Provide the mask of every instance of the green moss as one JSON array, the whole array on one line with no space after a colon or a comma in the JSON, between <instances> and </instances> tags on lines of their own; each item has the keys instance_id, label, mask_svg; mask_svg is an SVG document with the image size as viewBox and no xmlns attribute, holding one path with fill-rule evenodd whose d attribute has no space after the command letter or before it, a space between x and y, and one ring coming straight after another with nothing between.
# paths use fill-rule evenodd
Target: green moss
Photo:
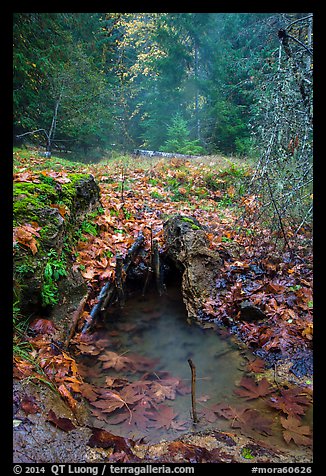
<instances>
[{"instance_id":1,"label":"green moss","mask_svg":"<svg viewBox=\"0 0 326 476\"><path fill-rule=\"evenodd\" d=\"M186 217L182 217L182 219L181 217L182 221L192 223L190 224L194 224L194 223L193 219Z\"/></svg>"},{"instance_id":2,"label":"green moss","mask_svg":"<svg viewBox=\"0 0 326 476\"><path fill-rule=\"evenodd\" d=\"M76 197L77 193L76 189L76 185L83 180L87 180L90 175L78 173L68 175L70 182L63 184L56 188L57 182L51 177L40 175L41 183L21 182L14 184L13 193L14 202L13 207L14 221L14 225L26 222L33 221L39 222L39 211L53 204L63 203L71 210L75 210Z\"/></svg>"},{"instance_id":3,"label":"green moss","mask_svg":"<svg viewBox=\"0 0 326 476\"><path fill-rule=\"evenodd\" d=\"M22 183L14 184L13 191L13 198L14 200L13 205L14 225L26 222L32 221L39 222L39 211L49 206L56 199L56 191L51 185L43 183L20 182Z\"/></svg>"},{"instance_id":4,"label":"green moss","mask_svg":"<svg viewBox=\"0 0 326 476\"><path fill-rule=\"evenodd\" d=\"M53 215L51 216L47 216L47 220L46 222L47 224L42 227L39 232L42 245L43 248L48 248L48 247L53 245L53 237L56 236L57 232L58 232L58 228L60 225L59 220L59 216L57 215ZM51 218L51 222L49 221Z\"/></svg>"},{"instance_id":5,"label":"green moss","mask_svg":"<svg viewBox=\"0 0 326 476\"><path fill-rule=\"evenodd\" d=\"M19 197L23 195L27 196L33 200L43 203L48 203L56 197L57 193L53 186L47 183L18 182L20 183L14 183L13 194L14 199Z\"/></svg>"},{"instance_id":6,"label":"green moss","mask_svg":"<svg viewBox=\"0 0 326 476\"><path fill-rule=\"evenodd\" d=\"M76 229L77 208L83 210L88 204L89 197L88 189L84 190L84 182L87 188L90 174L72 173L67 176L71 180L67 183L62 183L49 175L39 174L40 183L26 182L19 182L14 184L13 193L14 202L13 206L14 220L14 226L19 226L27 223L36 222L39 226L39 237L35 237L37 241L37 252L34 256L29 249L18 243L15 250L14 259L14 278L18 305L23 312L34 312L34 306L53 306L59 302L59 295L58 284L61 278L67 275L66 266L68 257L72 251L73 246L77 239L78 232L86 232L97 235L97 227L84 218L84 226ZM57 209L50 206L66 204L71 214L66 213L63 222ZM92 213L93 219L101 211Z\"/></svg>"},{"instance_id":7,"label":"green moss","mask_svg":"<svg viewBox=\"0 0 326 476\"><path fill-rule=\"evenodd\" d=\"M74 174L68 174L68 178L70 179L70 182L61 185L61 195L60 200L71 209L73 209L75 204L76 194L76 185L83 180L87 180L90 176L87 174L78 173Z\"/></svg>"}]
</instances>

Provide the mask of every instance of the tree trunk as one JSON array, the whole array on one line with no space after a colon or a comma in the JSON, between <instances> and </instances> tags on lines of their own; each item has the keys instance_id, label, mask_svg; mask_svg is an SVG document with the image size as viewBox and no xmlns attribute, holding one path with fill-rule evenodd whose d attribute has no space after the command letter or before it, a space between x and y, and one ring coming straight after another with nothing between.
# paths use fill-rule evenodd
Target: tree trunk
<instances>
[{"instance_id":1,"label":"tree trunk","mask_svg":"<svg viewBox=\"0 0 326 476\"><path fill-rule=\"evenodd\" d=\"M51 126L49 132L47 136L47 144L46 148L47 156L49 157L51 156L52 148L52 142L54 138L57 120L58 110L61 101L62 95L62 93L60 93L59 97L55 104L52 120Z\"/></svg>"},{"instance_id":2,"label":"tree trunk","mask_svg":"<svg viewBox=\"0 0 326 476\"><path fill-rule=\"evenodd\" d=\"M195 87L195 107L196 129L196 135L198 140L201 140L200 128L199 107L199 100L198 79L199 66L198 51L198 47L197 42L195 42L194 49L194 65Z\"/></svg>"}]
</instances>

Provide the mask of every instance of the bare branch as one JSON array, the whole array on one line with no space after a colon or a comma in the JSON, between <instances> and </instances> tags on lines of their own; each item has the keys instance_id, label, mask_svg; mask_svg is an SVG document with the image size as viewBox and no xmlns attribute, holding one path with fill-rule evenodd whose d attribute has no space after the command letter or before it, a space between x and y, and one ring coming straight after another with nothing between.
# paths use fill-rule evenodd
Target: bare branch
<instances>
[{"instance_id":1,"label":"bare branch","mask_svg":"<svg viewBox=\"0 0 326 476\"><path fill-rule=\"evenodd\" d=\"M38 132L44 132L48 140L49 136L46 130L41 128L42 129L36 129L38 130L31 131L18 135L16 135L16 138L20 138L24 136L34 134Z\"/></svg>"}]
</instances>

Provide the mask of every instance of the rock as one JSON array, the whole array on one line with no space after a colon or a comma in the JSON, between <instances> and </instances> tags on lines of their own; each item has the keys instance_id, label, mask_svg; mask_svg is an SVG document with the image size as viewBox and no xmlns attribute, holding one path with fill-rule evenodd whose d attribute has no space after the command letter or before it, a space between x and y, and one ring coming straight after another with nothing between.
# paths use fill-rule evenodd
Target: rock
<instances>
[{"instance_id":1,"label":"rock","mask_svg":"<svg viewBox=\"0 0 326 476\"><path fill-rule=\"evenodd\" d=\"M262 319L266 319L267 317L259 308L249 301L243 301L240 305L240 320L248 322L250 322Z\"/></svg>"},{"instance_id":2,"label":"rock","mask_svg":"<svg viewBox=\"0 0 326 476\"><path fill-rule=\"evenodd\" d=\"M189 318L197 318L205 302L211 295L215 287L216 278L218 277L222 261L218 253L209 249L209 241L204 230L200 224L195 218L178 215L171 218L164 223L164 233L166 244L166 255L168 259L172 261L176 268L180 270L182 274L182 288L183 298L188 314Z\"/></svg>"},{"instance_id":3,"label":"rock","mask_svg":"<svg viewBox=\"0 0 326 476\"><path fill-rule=\"evenodd\" d=\"M99 188L93 176L86 174L67 174L68 180L64 183L57 182L50 176L40 174L38 182L15 182L13 191L14 226L17 228L28 223L38 230L37 243L37 252L33 254L31 250L19 242L14 249L14 283L15 299L19 307L21 316L37 313L46 306L44 298L46 292L51 298L51 287L44 288L44 279L46 267L50 259L56 260L57 265L66 266L67 280L72 274L71 265L67 248L72 241L74 234L87 214L99 206ZM80 288L81 284L79 280L76 286ZM76 281L74 275L70 281ZM69 281L68 287L73 287ZM66 251L63 257L64 246Z\"/></svg>"}]
</instances>

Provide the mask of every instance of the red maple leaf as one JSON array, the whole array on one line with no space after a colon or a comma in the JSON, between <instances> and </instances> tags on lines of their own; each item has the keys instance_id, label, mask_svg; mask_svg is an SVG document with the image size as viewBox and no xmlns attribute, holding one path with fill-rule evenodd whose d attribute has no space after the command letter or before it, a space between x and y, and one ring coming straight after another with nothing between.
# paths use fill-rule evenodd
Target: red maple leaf
<instances>
[{"instance_id":1,"label":"red maple leaf","mask_svg":"<svg viewBox=\"0 0 326 476\"><path fill-rule=\"evenodd\" d=\"M237 428L241 428L245 432L252 430L257 432L263 435L271 435L272 433L271 427L272 423L271 419L264 416L259 411L254 409L247 408L238 413L238 418L232 425L232 427Z\"/></svg>"},{"instance_id":2,"label":"red maple leaf","mask_svg":"<svg viewBox=\"0 0 326 476\"><path fill-rule=\"evenodd\" d=\"M179 423L175 421L177 415L172 408L166 405L160 405L158 411L152 412L147 412L151 420L152 420L149 426L159 429L167 429L165 430L174 429L179 430L184 429L184 424L187 422L181 422Z\"/></svg>"},{"instance_id":3,"label":"red maple leaf","mask_svg":"<svg viewBox=\"0 0 326 476\"><path fill-rule=\"evenodd\" d=\"M262 359L258 358L255 359L248 363L247 367L248 371L256 373L264 372L263 371L265 367L265 363Z\"/></svg>"},{"instance_id":4,"label":"red maple leaf","mask_svg":"<svg viewBox=\"0 0 326 476\"><path fill-rule=\"evenodd\" d=\"M211 423L213 423L215 422L217 418L216 413L212 408L204 406L199 412L200 421L203 417L207 422Z\"/></svg>"},{"instance_id":5,"label":"red maple leaf","mask_svg":"<svg viewBox=\"0 0 326 476\"><path fill-rule=\"evenodd\" d=\"M82 396L91 402L93 402L99 398L99 393L97 387L95 386L84 382L80 387L80 391Z\"/></svg>"},{"instance_id":6,"label":"red maple leaf","mask_svg":"<svg viewBox=\"0 0 326 476\"><path fill-rule=\"evenodd\" d=\"M142 432L142 433L146 432L151 422L149 418L148 410L151 406L147 402L141 401L131 409L130 412L126 411L120 412L112 416L108 421L111 424L122 424L123 429L128 432L133 432L131 431L138 430Z\"/></svg>"},{"instance_id":7,"label":"red maple leaf","mask_svg":"<svg viewBox=\"0 0 326 476\"><path fill-rule=\"evenodd\" d=\"M132 360L127 357L123 356L111 351L107 351L102 355L98 358L98 359L104 362L103 367L103 369L107 369L111 368L117 371L125 370L129 368L132 366Z\"/></svg>"},{"instance_id":8,"label":"red maple leaf","mask_svg":"<svg viewBox=\"0 0 326 476\"><path fill-rule=\"evenodd\" d=\"M304 407L310 404L308 397L301 389L297 388L291 388L289 389L281 389L280 392L281 395L275 395L270 398L269 405L280 410L284 413L290 415L302 415L306 412Z\"/></svg>"},{"instance_id":9,"label":"red maple leaf","mask_svg":"<svg viewBox=\"0 0 326 476\"><path fill-rule=\"evenodd\" d=\"M257 382L253 379L249 377L242 377L240 383L240 387L233 392L242 397L246 399L246 400L250 400L265 396L273 392L273 389L271 389L270 385L266 378L264 378Z\"/></svg>"},{"instance_id":10,"label":"red maple leaf","mask_svg":"<svg viewBox=\"0 0 326 476\"><path fill-rule=\"evenodd\" d=\"M126 401L118 392L114 392L109 390L105 390L101 395L101 399L92 403L93 406L100 409L104 413L110 413L116 410L125 406L130 412L130 410Z\"/></svg>"},{"instance_id":11,"label":"red maple leaf","mask_svg":"<svg viewBox=\"0 0 326 476\"><path fill-rule=\"evenodd\" d=\"M233 407L229 405L223 403L214 405L214 412L220 416L228 420L231 420L231 428L241 428L242 431L245 432L252 430L264 435L268 435L272 434L271 428L272 420L266 417L256 410L248 407Z\"/></svg>"},{"instance_id":12,"label":"red maple leaf","mask_svg":"<svg viewBox=\"0 0 326 476\"><path fill-rule=\"evenodd\" d=\"M284 428L283 433L284 440L289 444L292 439L297 445L301 445L308 446L312 444L311 433L309 426L305 425L301 425L301 421L297 418L292 416L288 416L287 418L281 417L280 418L281 423L283 428Z\"/></svg>"}]
</instances>

